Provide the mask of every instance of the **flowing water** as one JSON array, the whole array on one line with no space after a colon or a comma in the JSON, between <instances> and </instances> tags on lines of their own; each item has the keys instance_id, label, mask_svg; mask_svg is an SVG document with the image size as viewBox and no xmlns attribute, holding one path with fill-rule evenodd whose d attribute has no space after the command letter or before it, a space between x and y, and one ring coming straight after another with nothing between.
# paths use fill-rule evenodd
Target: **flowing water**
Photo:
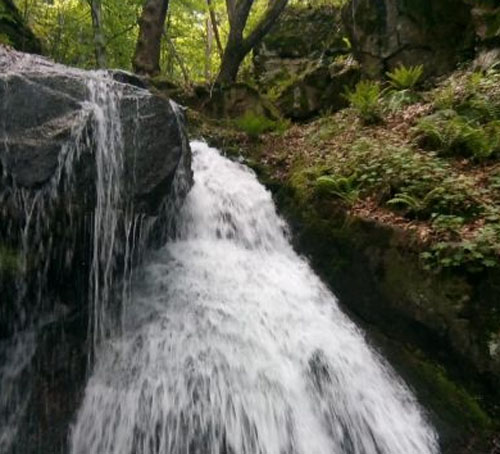
<instances>
[{"instance_id":1,"label":"flowing water","mask_svg":"<svg viewBox=\"0 0 500 454\"><path fill-rule=\"evenodd\" d=\"M153 253L137 276L124 319L124 332L102 344L71 433L71 454L202 454L432 454L438 452L437 438L411 393L379 356L368 346L361 331L341 312L333 295L313 272L307 262L296 254L289 243L284 222L277 215L270 194L259 184L254 174L243 166L224 158L203 143L193 142L195 183L177 219L174 237L162 248Z\"/></svg>"}]
</instances>

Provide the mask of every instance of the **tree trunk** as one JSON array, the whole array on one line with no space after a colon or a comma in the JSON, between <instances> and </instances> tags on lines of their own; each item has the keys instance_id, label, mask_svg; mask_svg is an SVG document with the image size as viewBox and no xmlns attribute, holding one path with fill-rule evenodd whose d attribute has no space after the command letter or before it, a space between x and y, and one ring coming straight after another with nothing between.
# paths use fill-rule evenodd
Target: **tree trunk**
<instances>
[{"instance_id":1,"label":"tree trunk","mask_svg":"<svg viewBox=\"0 0 500 454\"><path fill-rule=\"evenodd\" d=\"M135 73L152 76L160 73L160 59L161 39L163 34L165 21L169 0L146 0L139 23L139 35L133 60L133 66Z\"/></svg>"},{"instance_id":2,"label":"tree trunk","mask_svg":"<svg viewBox=\"0 0 500 454\"><path fill-rule=\"evenodd\" d=\"M211 0L207 0L207 4L209 12L210 20L215 39L217 44L217 47L219 54L222 60L223 54L223 50L222 43L221 41L216 18L214 10L212 4Z\"/></svg>"},{"instance_id":3,"label":"tree trunk","mask_svg":"<svg viewBox=\"0 0 500 454\"><path fill-rule=\"evenodd\" d=\"M226 0L226 7L229 20L230 28L229 36L222 60L221 65L217 79L217 83L224 85L234 83L240 66L246 56L262 39L268 32L288 3L288 0L279 0L269 1L267 9L263 17L254 29L250 32L246 38L243 38L243 34L254 0Z\"/></svg>"},{"instance_id":4,"label":"tree trunk","mask_svg":"<svg viewBox=\"0 0 500 454\"><path fill-rule=\"evenodd\" d=\"M228 41L222 60L221 65L217 79L217 83L223 85L234 83L236 79L240 66L244 59L247 53L240 45L231 45Z\"/></svg>"},{"instance_id":5,"label":"tree trunk","mask_svg":"<svg viewBox=\"0 0 500 454\"><path fill-rule=\"evenodd\" d=\"M206 81L210 81L212 77L212 56L214 36L213 35L213 30L210 23L210 18L208 17L205 22L206 30L205 54L205 77Z\"/></svg>"},{"instance_id":6,"label":"tree trunk","mask_svg":"<svg viewBox=\"0 0 500 454\"><path fill-rule=\"evenodd\" d=\"M102 17L101 0L89 0L89 4L90 4L94 43L96 62L96 66L99 68L106 68L106 54L105 41L102 29Z\"/></svg>"}]
</instances>

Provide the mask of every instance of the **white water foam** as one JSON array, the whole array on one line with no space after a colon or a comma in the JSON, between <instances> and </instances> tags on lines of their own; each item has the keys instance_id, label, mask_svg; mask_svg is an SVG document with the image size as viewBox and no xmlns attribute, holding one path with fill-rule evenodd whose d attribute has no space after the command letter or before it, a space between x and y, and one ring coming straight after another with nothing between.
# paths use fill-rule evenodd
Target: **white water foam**
<instances>
[{"instance_id":1,"label":"white water foam","mask_svg":"<svg viewBox=\"0 0 500 454\"><path fill-rule=\"evenodd\" d=\"M437 435L425 419L412 394L367 344L361 332L339 309L335 298L302 258L294 252L287 239L285 223L277 216L270 194L258 182L254 174L243 166L226 159L203 143L193 142L195 183L182 209L174 239L153 255L135 283L131 302L126 315L124 333L102 345L71 434L71 453L76 454L183 454L187 453L220 454L432 454L438 452Z\"/></svg>"}]
</instances>

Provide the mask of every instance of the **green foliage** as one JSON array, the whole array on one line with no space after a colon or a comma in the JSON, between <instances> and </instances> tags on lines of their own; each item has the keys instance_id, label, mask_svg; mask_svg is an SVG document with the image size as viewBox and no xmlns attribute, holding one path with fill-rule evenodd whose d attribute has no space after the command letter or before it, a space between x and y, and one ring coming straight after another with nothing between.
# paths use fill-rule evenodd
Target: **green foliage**
<instances>
[{"instance_id":1,"label":"green foliage","mask_svg":"<svg viewBox=\"0 0 500 454\"><path fill-rule=\"evenodd\" d=\"M4 33L0 33L0 44L7 45L11 46L12 44L11 40L10 40L9 36Z\"/></svg>"},{"instance_id":2,"label":"green foliage","mask_svg":"<svg viewBox=\"0 0 500 454\"><path fill-rule=\"evenodd\" d=\"M348 177L330 175L317 178L316 183L316 190L318 194L325 195L333 195L348 204L354 203L359 197L360 193L359 188L359 184L356 180L356 176L352 175Z\"/></svg>"},{"instance_id":3,"label":"green foliage","mask_svg":"<svg viewBox=\"0 0 500 454\"><path fill-rule=\"evenodd\" d=\"M390 112L396 112L400 110L406 106L416 103L420 100L420 96L413 91L409 89L403 90L389 90L384 98L385 106L386 110Z\"/></svg>"},{"instance_id":4,"label":"green foliage","mask_svg":"<svg viewBox=\"0 0 500 454\"><path fill-rule=\"evenodd\" d=\"M471 157L477 160L483 160L496 156L500 154L500 121L495 120L482 125L461 115L456 114L454 111L441 111L437 113L424 118L419 121L415 129L420 144L425 148L439 151L442 155L457 155L467 157Z\"/></svg>"},{"instance_id":5,"label":"green foliage","mask_svg":"<svg viewBox=\"0 0 500 454\"><path fill-rule=\"evenodd\" d=\"M250 138L255 139L264 133L273 132L283 133L289 126L289 121L282 119L276 121L272 120L265 116L257 114L251 111L248 111L241 117L234 121L236 127L247 134Z\"/></svg>"},{"instance_id":6,"label":"green foliage","mask_svg":"<svg viewBox=\"0 0 500 454\"><path fill-rule=\"evenodd\" d=\"M459 114L470 120L482 123L496 119L500 119L500 71L492 69L485 72L479 72L467 73L452 77L443 84L436 88L431 94L431 100L434 106L438 110L454 110Z\"/></svg>"},{"instance_id":7,"label":"green foliage","mask_svg":"<svg viewBox=\"0 0 500 454\"><path fill-rule=\"evenodd\" d=\"M160 58L162 74L177 83L188 84L205 81L213 82L217 74L220 63L220 57L210 26L208 9L206 0L170 0L168 14L161 46ZM64 64L86 68L96 67L92 23L89 2L80 0L14 0L26 21L41 40L46 54L53 59ZM145 0L108 0L102 3L102 24L108 67L131 70L131 63L137 41L139 17ZM229 28L225 0L211 0L223 47L227 41ZM254 0L246 33L256 24L266 10L268 0ZM248 69L249 59L244 64Z\"/></svg>"},{"instance_id":8,"label":"green foliage","mask_svg":"<svg viewBox=\"0 0 500 454\"><path fill-rule=\"evenodd\" d=\"M14 0L19 9L37 36L41 39L45 53L56 61L66 64L86 68L96 67L90 8L88 2L79 0L55 0L51 1L35 0ZM142 0L110 0L102 3L102 12L103 30L107 54L108 66L126 69L131 69L131 61L135 46L138 28L137 23L143 4Z\"/></svg>"},{"instance_id":9,"label":"green foliage","mask_svg":"<svg viewBox=\"0 0 500 454\"><path fill-rule=\"evenodd\" d=\"M397 90L413 89L419 82L423 74L424 69L422 65L408 67L401 65L395 69L391 72L387 72L386 74L390 80L390 84Z\"/></svg>"},{"instance_id":10,"label":"green foliage","mask_svg":"<svg viewBox=\"0 0 500 454\"><path fill-rule=\"evenodd\" d=\"M435 203L435 201L441 197L446 190L442 187L438 187L431 190L421 198L417 196L406 193L402 193L398 194L393 198L387 202L387 205L395 205L407 207L409 211L417 216L421 214L425 216L428 212L430 207Z\"/></svg>"},{"instance_id":11,"label":"green foliage","mask_svg":"<svg viewBox=\"0 0 500 454\"><path fill-rule=\"evenodd\" d=\"M364 123L369 124L376 123L381 120L381 92L380 85L375 82L365 80L360 82L359 82L353 90L346 87L344 95L351 105L357 112Z\"/></svg>"},{"instance_id":12,"label":"green foliage","mask_svg":"<svg viewBox=\"0 0 500 454\"><path fill-rule=\"evenodd\" d=\"M471 272L479 272L486 268L500 268L500 224L488 224L479 230L477 234L472 238L459 241L442 241L432 246L430 250L420 254L427 268L464 268Z\"/></svg>"},{"instance_id":13,"label":"green foliage","mask_svg":"<svg viewBox=\"0 0 500 454\"><path fill-rule=\"evenodd\" d=\"M322 118L317 121L318 128L311 134L307 137L307 141L313 145L318 145L339 133L343 129L345 125L339 123L329 116L327 116Z\"/></svg>"}]
</instances>

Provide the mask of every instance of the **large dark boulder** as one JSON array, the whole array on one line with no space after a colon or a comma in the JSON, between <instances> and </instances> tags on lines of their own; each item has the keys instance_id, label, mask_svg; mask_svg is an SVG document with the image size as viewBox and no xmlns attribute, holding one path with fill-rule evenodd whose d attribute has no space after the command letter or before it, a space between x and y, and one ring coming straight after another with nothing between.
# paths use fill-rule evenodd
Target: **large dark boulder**
<instances>
[{"instance_id":1,"label":"large dark boulder","mask_svg":"<svg viewBox=\"0 0 500 454\"><path fill-rule=\"evenodd\" d=\"M141 87L118 81L122 80L135 81L123 73L87 73L53 64L45 59L9 51L5 48L0 48L0 126L3 139L0 143L0 160L4 172L16 186L31 189L47 184L54 176L59 167L66 147L76 140L84 141L94 133L90 130L95 127L95 102L92 98L92 86L104 85L104 90L112 90L118 104L115 112L120 118L106 120L118 122L122 137L116 145L123 148L128 193L134 201L136 210L154 212L167 192L180 159L186 140L173 106L168 100L152 95ZM80 174L75 176L82 192L92 188L95 169L94 151L91 144L79 144L81 157ZM86 131L77 137L77 131ZM106 111L106 115L114 114Z\"/></svg>"},{"instance_id":2,"label":"large dark boulder","mask_svg":"<svg viewBox=\"0 0 500 454\"><path fill-rule=\"evenodd\" d=\"M408 66L420 64L424 64L425 76L443 74L453 69L458 62L473 55L475 40L475 33L471 13L471 7L461 0L351 0L344 9L343 18L355 55L360 62L366 75L376 78L401 64Z\"/></svg>"}]
</instances>

